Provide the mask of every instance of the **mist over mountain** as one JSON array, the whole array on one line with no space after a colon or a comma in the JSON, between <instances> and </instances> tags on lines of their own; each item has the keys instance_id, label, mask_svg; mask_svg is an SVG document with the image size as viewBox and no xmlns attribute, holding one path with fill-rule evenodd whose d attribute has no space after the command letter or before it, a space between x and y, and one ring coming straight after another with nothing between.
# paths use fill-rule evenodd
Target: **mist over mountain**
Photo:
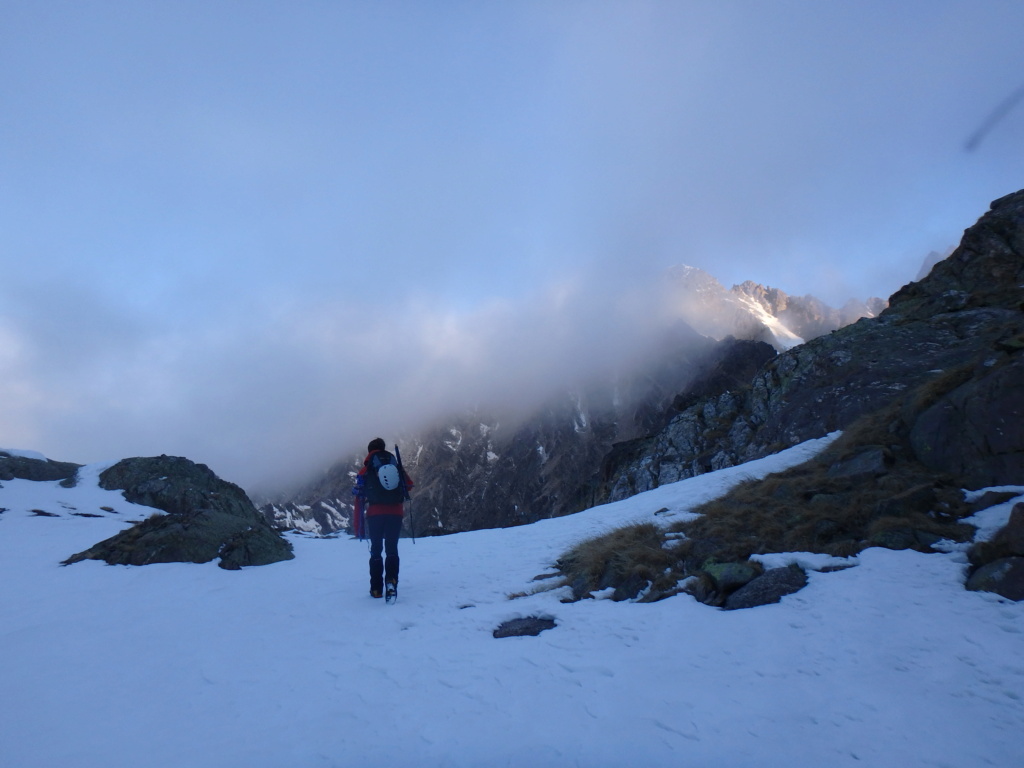
<instances>
[{"instance_id":1,"label":"mist over mountain","mask_svg":"<svg viewBox=\"0 0 1024 768\"><path fill-rule=\"evenodd\" d=\"M645 291L644 323L623 323L630 337L625 345L610 335L606 346L569 347L542 375L550 390L501 393L438 413L426 428L398 433L407 464L418 484L409 533L440 533L520 524L579 511L599 500L596 491L602 467L614 445L658 432L677 412L677 402L690 391L745 383L760 365L776 354L863 317L873 317L886 304L883 300L852 301L839 310L812 296L792 297L781 290L749 282L727 289L707 271L678 265ZM321 476L294 493L263 506L269 520L279 527L328 532L349 525L352 478L365 452L359 444Z\"/></svg>"},{"instance_id":2,"label":"mist over mountain","mask_svg":"<svg viewBox=\"0 0 1024 768\"><path fill-rule=\"evenodd\" d=\"M869 452L873 450L885 466L906 462L915 466L922 483L940 482L928 473L953 475L962 488L1018 482L1024 473L1024 432L1019 428L1024 410L1022 290L1024 283L1024 195L1023 191L993 201L990 210L966 231L959 247L932 267L923 279L907 284L890 298L888 307L877 318L865 319L791 349L765 364L743 387L719 389L679 404L681 411L661 432L617 446L605 476L608 498L623 498L652 487L774 453L782 447L875 419Z\"/></svg>"},{"instance_id":3,"label":"mist over mountain","mask_svg":"<svg viewBox=\"0 0 1024 768\"><path fill-rule=\"evenodd\" d=\"M851 302L836 311L813 297L792 298L780 290L746 282L727 290L705 271L676 267L651 295L651 311L666 322L657 340L627 368L608 366L602 375L572 377L574 359L564 360L565 387L512 417L495 405L476 404L445 416L428 429L400 436L411 474L419 481L409 525L418 535L520 524L574 512L604 501L625 498L666 483L739 464L852 425L906 396L902 419L889 425L892 445L870 447L885 463L911 457L915 477L929 477L934 467L955 468L969 487L1011 481L1018 470L1020 430L1003 423L1000 413L1020 408L1016 350L1020 344L1020 244L1022 192L997 200L951 255L931 266L923 279L907 285L886 301ZM275 526L331 531L348 525L352 476L362 456L361 445L299 494L262 509ZM923 411L940 392L952 399L942 408ZM999 403L984 414L969 403ZM974 434L964 445L956 434Z\"/></svg>"}]
</instances>

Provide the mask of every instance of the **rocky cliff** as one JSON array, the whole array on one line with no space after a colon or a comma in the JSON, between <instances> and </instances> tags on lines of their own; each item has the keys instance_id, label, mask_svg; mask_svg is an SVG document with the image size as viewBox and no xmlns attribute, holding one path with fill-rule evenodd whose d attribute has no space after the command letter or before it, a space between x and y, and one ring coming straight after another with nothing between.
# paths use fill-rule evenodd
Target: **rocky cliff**
<instances>
[{"instance_id":1,"label":"rocky cliff","mask_svg":"<svg viewBox=\"0 0 1024 768\"><path fill-rule=\"evenodd\" d=\"M711 394L690 405L657 434L615 448L599 498L617 499L682 478L757 458L802 441L846 428L860 417L900 400L929 406L913 413L912 446L917 458L934 469L953 473L966 488L1024 480L1024 376L1024 360L1019 353L1024 344L1024 195L1022 191L994 201L989 212L966 232L959 247L920 281L901 288L878 317L865 319L782 353L764 365L746 385Z\"/></svg>"}]
</instances>

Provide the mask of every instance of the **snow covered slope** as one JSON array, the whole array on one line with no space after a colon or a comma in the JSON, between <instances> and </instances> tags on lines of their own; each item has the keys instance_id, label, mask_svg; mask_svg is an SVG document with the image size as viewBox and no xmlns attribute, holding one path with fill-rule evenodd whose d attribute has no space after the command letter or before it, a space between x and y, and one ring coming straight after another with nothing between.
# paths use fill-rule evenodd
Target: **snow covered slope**
<instances>
[{"instance_id":1,"label":"snow covered slope","mask_svg":"<svg viewBox=\"0 0 1024 768\"><path fill-rule=\"evenodd\" d=\"M563 605L561 589L508 599L546 582L531 582L574 542L630 521L676 519L737 483L797 464L824 447L826 438L747 465L697 477L585 512L521 527L402 542L401 599L391 608L368 596L366 545L352 539L293 536L295 560L233 572L209 565L108 566L92 561L61 568L59 561L153 511L96 487L97 468L85 467L79 488L17 480L1 483L0 512L0 758L6 768L95 767L193 768L343 766L731 766L1012 766L1024 764L1024 605L962 589L964 555L867 550L848 571L811 574L809 586L775 605L735 612L719 612L682 595L651 604L591 600ZM528 616L552 617L558 626L535 637L494 639L491 632L504 620ZM986 527L1009 511L1010 504L987 512Z\"/></svg>"}]
</instances>

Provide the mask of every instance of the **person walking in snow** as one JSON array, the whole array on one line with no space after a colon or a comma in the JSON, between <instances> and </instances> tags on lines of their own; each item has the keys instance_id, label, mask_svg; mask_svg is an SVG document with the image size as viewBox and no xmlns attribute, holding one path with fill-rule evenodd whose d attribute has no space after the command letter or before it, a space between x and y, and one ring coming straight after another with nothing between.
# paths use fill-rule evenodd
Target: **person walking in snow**
<instances>
[{"instance_id":1,"label":"person walking in snow","mask_svg":"<svg viewBox=\"0 0 1024 768\"><path fill-rule=\"evenodd\" d=\"M385 597L390 604L396 599L399 571L398 543L403 523L404 503L413 484L395 456L388 452L383 438L376 438L368 444L368 453L356 478L356 485L353 491L356 497L356 535L370 538L370 595L375 598Z\"/></svg>"}]
</instances>

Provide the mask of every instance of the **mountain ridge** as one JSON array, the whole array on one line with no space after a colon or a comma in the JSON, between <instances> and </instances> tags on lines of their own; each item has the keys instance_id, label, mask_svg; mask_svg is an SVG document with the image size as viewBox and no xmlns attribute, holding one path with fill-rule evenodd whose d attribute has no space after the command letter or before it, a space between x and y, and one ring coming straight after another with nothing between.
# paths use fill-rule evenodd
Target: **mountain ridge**
<instances>
[{"instance_id":1,"label":"mountain ridge","mask_svg":"<svg viewBox=\"0 0 1024 768\"><path fill-rule=\"evenodd\" d=\"M1012 393L1024 391L1024 381L1015 389L1024 320L1021 297L1024 280L1024 190L994 201L988 212L966 231L960 245L921 280L909 283L892 295L888 307L876 318L864 319L787 351L765 364L746 387L713 395L691 405L659 434L643 438L620 452L626 458L610 471L604 490L612 500L677 479L774 453L778 449L839 430L933 380L951 376L961 385L972 379L988 398L1002 398L1010 412L1020 413L1024 406ZM990 414L970 430L975 442L986 446L1003 445L1006 456L1016 455L1003 471L990 476L1015 478L1014 471L1024 471L1024 445L1020 430ZM960 428L971 428L962 405L943 401L943 407L958 415ZM943 435L931 434L931 441L956 446L948 422ZM942 420L937 413L928 421L938 429ZM947 456L942 466L951 466L959 460ZM918 450L925 438L918 432Z\"/></svg>"}]
</instances>

